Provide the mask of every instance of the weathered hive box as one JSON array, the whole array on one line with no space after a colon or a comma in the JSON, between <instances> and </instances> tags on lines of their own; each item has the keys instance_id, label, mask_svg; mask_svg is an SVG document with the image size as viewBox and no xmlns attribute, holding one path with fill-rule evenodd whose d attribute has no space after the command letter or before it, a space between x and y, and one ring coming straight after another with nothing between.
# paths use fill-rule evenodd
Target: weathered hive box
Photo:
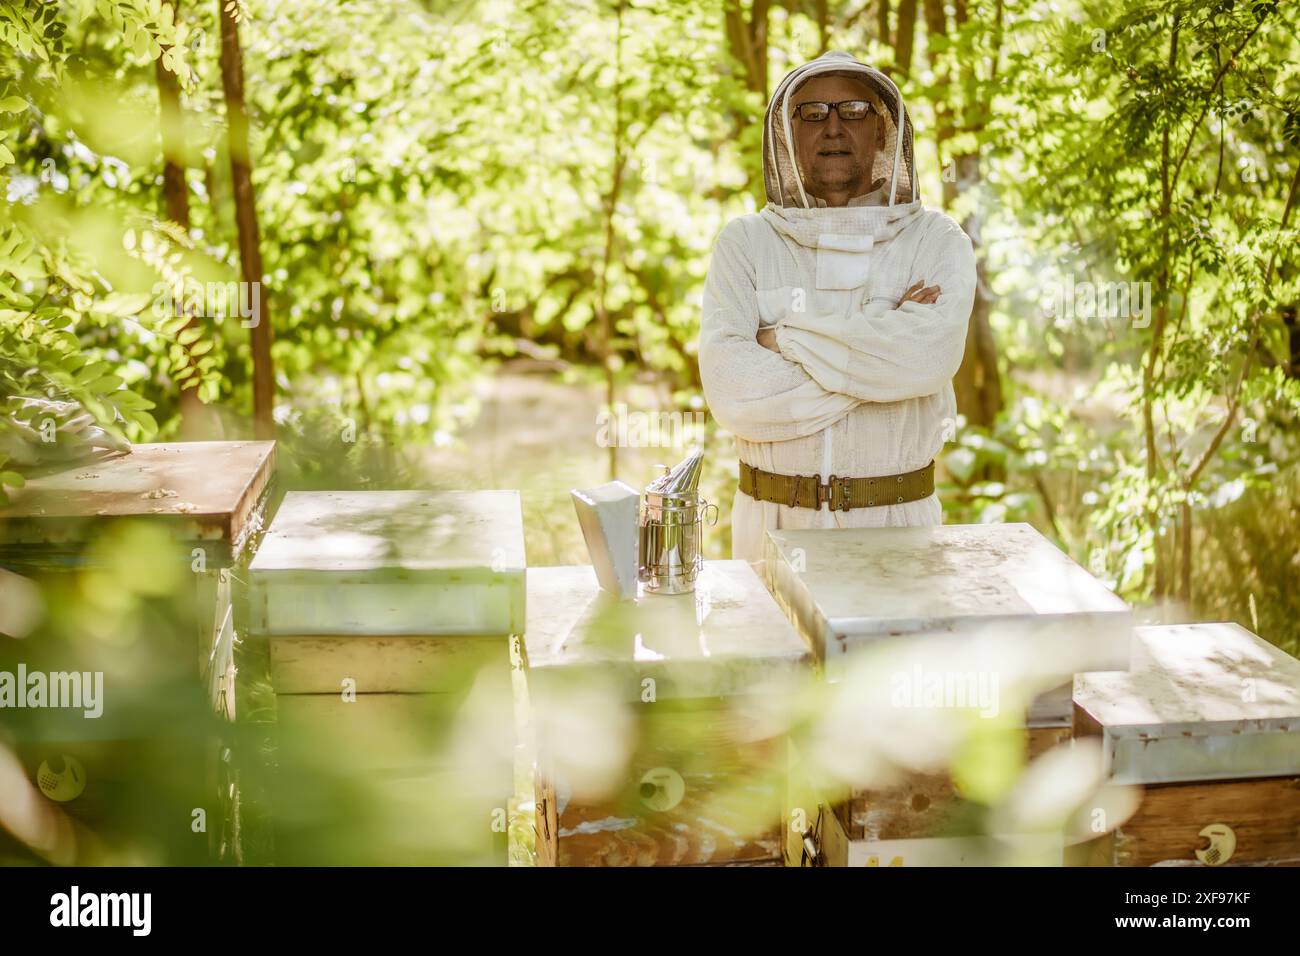
<instances>
[{"instance_id":1,"label":"weathered hive box","mask_svg":"<svg viewBox=\"0 0 1300 956\"><path fill-rule=\"evenodd\" d=\"M1074 735L1101 737L1106 774L1115 782L1144 786L1143 800L1135 814L1111 833L1071 853L1071 862L1098 865L1300 865L1300 661L1234 623L1211 623L1137 628L1138 648L1133 672L1082 674L1075 678Z\"/></svg>"},{"instance_id":2,"label":"weathered hive box","mask_svg":"<svg viewBox=\"0 0 1300 956\"><path fill-rule=\"evenodd\" d=\"M1070 737L1069 674L1085 670L1128 669L1132 648L1132 621L1129 607L1027 524L777 531L767 534L765 570L771 591L812 648L828 682L841 682L859 655L912 641L931 641L941 662L944 647L957 653L975 642L999 642L999 653L1011 668L1003 680L1051 676L1065 682L1039 693L1025 711L1022 744L1029 759ZM810 841L793 832L786 838L785 859L790 866L815 861L832 865L954 865L985 861L980 842L949 838L968 808L947 773L918 773L890 788L842 788L813 785L815 770L798 764L793 768L788 815L808 818Z\"/></svg>"},{"instance_id":3,"label":"weathered hive box","mask_svg":"<svg viewBox=\"0 0 1300 956\"><path fill-rule=\"evenodd\" d=\"M968 827L972 808L947 772L913 773L893 786L873 788L838 788L815 785L815 773L801 762L797 749L793 747L786 819L806 822L803 829L792 824L785 835L783 854L786 866L981 866L1008 861L1005 853L1015 837L989 838L985 835L960 835ZM1032 760L1050 748L1070 740L1070 727L1027 727L1020 731L1026 760ZM1065 841L1054 836L1027 836L1013 848L1038 862L1061 862Z\"/></svg>"},{"instance_id":4,"label":"weathered hive box","mask_svg":"<svg viewBox=\"0 0 1300 956\"><path fill-rule=\"evenodd\" d=\"M398 492L295 492L287 494L249 570L250 618L254 632L268 640L271 678L277 697L280 754L284 797L278 810L286 853L298 859L344 862L505 863L506 810L512 789L513 707L510 685L510 640L523 629L525 592L523 531L519 497L514 491ZM299 814L301 792L321 784L334 793L356 787L355 797Z\"/></svg>"},{"instance_id":5,"label":"weathered hive box","mask_svg":"<svg viewBox=\"0 0 1300 956\"><path fill-rule=\"evenodd\" d=\"M234 629L229 569L245 558L249 544L262 527L274 476L276 444L272 441L139 444L126 454L29 480L23 488L12 492L9 505L0 507L0 565L25 574L42 574L85 566L87 544L119 522L140 521L166 529L176 543L177 559L185 562L194 577L194 625L198 635L198 660L214 709L234 716Z\"/></svg>"},{"instance_id":6,"label":"weathered hive box","mask_svg":"<svg viewBox=\"0 0 1300 956\"><path fill-rule=\"evenodd\" d=\"M643 595L636 603L615 601L601 591L591 566L529 569L528 576L527 673L537 752L536 801L538 863L565 866L776 863L779 859L789 703L810 662L808 651L747 563L741 561L706 561L694 595Z\"/></svg>"},{"instance_id":7,"label":"weathered hive box","mask_svg":"<svg viewBox=\"0 0 1300 956\"><path fill-rule=\"evenodd\" d=\"M437 492L386 491L382 492L292 492L287 494L251 565L253 627L265 635L499 635L519 633L524 621L523 540L519 494L514 491Z\"/></svg>"},{"instance_id":8,"label":"weathered hive box","mask_svg":"<svg viewBox=\"0 0 1300 956\"><path fill-rule=\"evenodd\" d=\"M237 563L252 536L260 529L275 465L275 443L271 441L195 442L135 445L130 453L30 480L23 488L10 493L11 503L0 508L0 566L39 569L80 563L85 544L112 522L143 519L168 529L187 552L196 547L204 550L203 564L213 569Z\"/></svg>"},{"instance_id":9,"label":"weathered hive box","mask_svg":"<svg viewBox=\"0 0 1300 956\"><path fill-rule=\"evenodd\" d=\"M195 635L194 644L182 643L186 659L173 661L178 676L196 667L211 708L228 718L235 717L235 635L231 571L247 558L250 544L262 527L274 480L276 445L272 440L138 444L128 453L29 479L0 510L0 566L34 577L52 578L93 568L109 558L94 545L133 524L167 532L155 540L170 542L169 557L184 566L184 589L173 604L180 623ZM193 738L184 719L162 727L134 716L152 711L143 688L129 690L111 682L103 718L66 724L73 732L61 736L58 725L39 728L44 737L18 738L18 750L33 781L43 761L67 755L79 761L86 775L85 792L63 808L98 829L131 819L143 787L151 788L145 799L173 791L193 790L175 798L183 807L207 807L212 851L222 853L220 832L229 819L215 809L230 800L231 790L218 757L217 736ZM161 772L167 782L140 779L141 769L159 753L170 754ZM186 700L187 689L151 684L146 695L158 699ZM157 633L158 646L169 650L178 646L168 633ZM135 817L132 826L148 826L152 822ZM83 667L85 661L70 661L64 666Z\"/></svg>"},{"instance_id":10,"label":"weathered hive box","mask_svg":"<svg viewBox=\"0 0 1300 956\"><path fill-rule=\"evenodd\" d=\"M1132 643L1132 617L1128 606L1031 527L1019 524L953 525L919 528L841 529L768 532L764 566L772 593L810 643L829 681L842 677L848 656L883 639L900 636L997 634L1010 640L1041 641L1044 653L1068 655L1088 670L1128 670ZM1058 692L1036 701L1031 723L1068 726L1070 718L1069 683Z\"/></svg>"}]
</instances>

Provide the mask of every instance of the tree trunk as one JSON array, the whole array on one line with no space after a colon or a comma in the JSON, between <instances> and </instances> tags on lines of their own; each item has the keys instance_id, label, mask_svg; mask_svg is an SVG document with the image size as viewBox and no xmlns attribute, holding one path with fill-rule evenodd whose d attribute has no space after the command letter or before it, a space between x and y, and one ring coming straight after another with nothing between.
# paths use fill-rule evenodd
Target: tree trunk
<instances>
[{"instance_id":1,"label":"tree trunk","mask_svg":"<svg viewBox=\"0 0 1300 956\"><path fill-rule=\"evenodd\" d=\"M250 332L253 373L253 398L255 433L260 438L273 438L275 433L273 414L274 376L271 353L271 321L263 281L263 271L249 140L249 123L244 91L243 66L238 34L238 7L227 0L217 0L221 31L221 71L227 114L228 143L243 281L249 293L244 300L254 304L255 312Z\"/></svg>"},{"instance_id":2,"label":"tree trunk","mask_svg":"<svg viewBox=\"0 0 1300 956\"><path fill-rule=\"evenodd\" d=\"M890 41L890 31L889 27L890 11L890 7L889 0L877 0L876 15L877 13L876 30L877 31L876 38L881 44L888 45Z\"/></svg>"},{"instance_id":3,"label":"tree trunk","mask_svg":"<svg viewBox=\"0 0 1300 956\"><path fill-rule=\"evenodd\" d=\"M154 63L160 102L160 131L163 160L163 215L188 233L191 223L186 177L187 151L185 124L180 87L175 75L164 66L161 55ZM221 437L220 420L200 399L198 393L198 376L191 376L187 384L181 384L178 400L180 415L180 436L182 440L209 440ZM171 3L176 19L179 19L178 0L163 0ZM184 328L190 328L201 320L195 317Z\"/></svg>"},{"instance_id":4,"label":"tree trunk","mask_svg":"<svg viewBox=\"0 0 1300 956\"><path fill-rule=\"evenodd\" d=\"M989 319L990 304L982 290L988 285L983 257L977 263L978 285L968 330L965 354L954 381L958 410L970 424L988 428L992 426L1003 406L1003 396L997 362L997 346ZM969 216L965 222L969 229Z\"/></svg>"},{"instance_id":5,"label":"tree trunk","mask_svg":"<svg viewBox=\"0 0 1300 956\"><path fill-rule=\"evenodd\" d=\"M898 10L897 27L894 44L896 71L899 77L906 77L911 71L917 9L917 0L901 0Z\"/></svg>"},{"instance_id":6,"label":"tree trunk","mask_svg":"<svg viewBox=\"0 0 1300 956\"><path fill-rule=\"evenodd\" d=\"M727 0L724 11L726 35L730 52L744 67L747 88L762 95L765 103L768 97L768 79L767 29L770 0L753 0L752 9L747 19L738 0Z\"/></svg>"},{"instance_id":7,"label":"tree trunk","mask_svg":"<svg viewBox=\"0 0 1300 956\"><path fill-rule=\"evenodd\" d=\"M1161 199L1157 215L1162 226L1160 263L1152 293L1156 306L1149 347L1142 369L1142 406L1145 447L1145 472L1149 488L1155 485L1163 470L1158 454L1154 410L1156 384L1155 369L1163 350L1163 339L1168 320L1168 302L1170 283L1171 231L1170 224L1175 184L1172 180L1171 129L1167 120L1162 131L1160 164L1161 184ZM1162 604L1176 590L1171 577L1176 573L1177 543L1174 539L1172 561L1162 561L1159 546L1155 550L1153 598ZM1168 59L1168 69L1171 76L1175 74L1178 57L1180 20L1176 16L1171 30ZM1148 519L1154 540L1158 544L1165 522L1159 503L1148 506Z\"/></svg>"},{"instance_id":8,"label":"tree trunk","mask_svg":"<svg viewBox=\"0 0 1300 956\"><path fill-rule=\"evenodd\" d=\"M979 255L981 217L979 208L973 208L961 224L974 243L977 256L977 289L970 319L964 356L954 381L958 410L970 424L987 428L992 426L1003 406L1003 395L997 361L997 347L990 321L991 303L986 292L988 285L985 258ZM937 38L946 37L947 16L942 0L923 0L927 35L927 58L947 95L941 95L936 110L936 141L938 157L943 169L943 205L947 209L952 207L960 193L978 183L980 178L980 156L977 152L948 157L946 147L954 133L962 104L954 100L952 79L943 68L937 49ZM974 89L973 65L963 65L962 90ZM964 7L958 7L957 16L965 18ZM969 125L962 123L963 130L971 131Z\"/></svg>"},{"instance_id":9,"label":"tree trunk","mask_svg":"<svg viewBox=\"0 0 1300 956\"><path fill-rule=\"evenodd\" d=\"M951 76L940 61L936 38L946 38L947 28L947 15L942 0L924 0L923 7L927 40L926 45L928 62L941 84L942 92L935 101L937 155L940 163L944 163L947 157L946 144L953 134L953 117L954 113ZM945 208L949 205L951 197L955 197L954 183L949 176L943 176L943 183Z\"/></svg>"},{"instance_id":10,"label":"tree trunk","mask_svg":"<svg viewBox=\"0 0 1300 956\"><path fill-rule=\"evenodd\" d=\"M977 286L969 325L966 349L954 383L958 409L969 424L991 429L1005 404L998 365L998 350L990 319L991 305L985 255L981 254L982 212L976 203L962 220L963 229L971 239L977 258ZM981 159L979 153L961 154L952 161L956 181L952 184L954 197L979 182ZM945 182L945 195L949 185Z\"/></svg>"},{"instance_id":11,"label":"tree trunk","mask_svg":"<svg viewBox=\"0 0 1300 956\"><path fill-rule=\"evenodd\" d=\"M768 99L768 15L770 0L753 0L750 15L746 17L739 0L724 0L724 30L728 49L734 59L741 65L746 88L761 95L764 104ZM749 111L737 110L731 114L732 128L726 139L734 141L756 119ZM755 179L747 186L760 204L766 201L762 173Z\"/></svg>"},{"instance_id":12,"label":"tree trunk","mask_svg":"<svg viewBox=\"0 0 1300 956\"><path fill-rule=\"evenodd\" d=\"M183 109L180 100L180 89L177 78L163 65L161 55L154 63L160 100L160 125L163 160L163 211L166 218L188 231L190 224L190 213L185 173L186 151Z\"/></svg>"},{"instance_id":13,"label":"tree trunk","mask_svg":"<svg viewBox=\"0 0 1300 956\"><path fill-rule=\"evenodd\" d=\"M1185 499L1181 506L1180 547L1181 554L1179 588L1179 597L1189 611L1192 601L1192 577L1194 557L1193 548L1193 511L1189 500Z\"/></svg>"}]
</instances>

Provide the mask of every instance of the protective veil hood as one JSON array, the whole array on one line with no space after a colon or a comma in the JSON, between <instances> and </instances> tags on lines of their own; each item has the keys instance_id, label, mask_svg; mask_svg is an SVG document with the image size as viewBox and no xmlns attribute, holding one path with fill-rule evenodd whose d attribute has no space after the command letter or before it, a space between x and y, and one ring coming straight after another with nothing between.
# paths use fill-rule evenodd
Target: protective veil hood
<instances>
[{"instance_id":1,"label":"protective veil hood","mask_svg":"<svg viewBox=\"0 0 1300 956\"><path fill-rule=\"evenodd\" d=\"M883 124L883 147L877 151L870 177L872 184L884 179L883 205L909 204L918 199L914 164L912 124L898 89L892 81L880 71L866 65L844 52L831 51L791 71L781 82L772 96L766 110L763 140L764 179L768 201L775 206L785 208L816 208L816 200L806 193L795 157L791 127L793 93L807 80L817 75L836 74L851 76L867 86Z\"/></svg>"}]
</instances>

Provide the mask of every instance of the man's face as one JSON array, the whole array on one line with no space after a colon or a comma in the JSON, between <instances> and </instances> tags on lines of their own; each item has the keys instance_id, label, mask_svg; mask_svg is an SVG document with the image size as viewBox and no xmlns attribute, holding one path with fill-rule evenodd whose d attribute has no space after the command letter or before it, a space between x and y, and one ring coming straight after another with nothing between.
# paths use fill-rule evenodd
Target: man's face
<instances>
[{"instance_id":1,"label":"man's face","mask_svg":"<svg viewBox=\"0 0 1300 956\"><path fill-rule=\"evenodd\" d=\"M823 122L807 122L794 115L791 121L796 156L806 191L833 206L844 206L848 200L869 191L881 120L874 112L862 119L845 121L833 110ZM866 98L866 87L857 80L843 76L818 76L803 84L791 97L792 108L807 102L835 102Z\"/></svg>"}]
</instances>

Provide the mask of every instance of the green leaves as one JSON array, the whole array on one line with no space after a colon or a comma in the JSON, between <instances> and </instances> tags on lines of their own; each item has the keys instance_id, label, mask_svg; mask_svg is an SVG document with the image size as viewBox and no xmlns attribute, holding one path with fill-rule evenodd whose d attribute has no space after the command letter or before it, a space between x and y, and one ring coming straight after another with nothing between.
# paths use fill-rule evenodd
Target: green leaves
<instances>
[{"instance_id":1,"label":"green leaves","mask_svg":"<svg viewBox=\"0 0 1300 956\"><path fill-rule=\"evenodd\" d=\"M1070 274L1076 282L1149 282L1153 321L1148 325L1048 326L1047 349L1035 349L1031 339L1016 365L1032 368L1054 349L1073 360L1052 372L1078 381L1071 401L1114 429L1086 444L1070 439L1071 430L1027 431L1017 441L1039 444L1048 457L1034 473L1045 499L1052 498L1062 535L1106 543L1102 561L1108 579L1137 597L1153 586L1152 561L1169 562L1181 548L1175 523L1195 522L1222 497L1213 492L1260 465L1262 448L1241 442L1228 414L1256 421L1296 414L1285 393L1258 389L1270 361L1294 363L1283 317L1300 297L1290 284L1297 268L1293 230L1279 228L1295 169L1296 101L1276 94L1288 88L1297 54L1295 11L1276 4L1174 3L1157 8L1134 0L1078 3L1083 22L1104 29L1104 51L1077 42L1049 42L1060 33L1042 26L1037 56L1018 62L1004 80L1017 107L997 114L1000 137L1016 145L1003 155L1041 175L1012 181L1002 194L1017 208L1021 227L1060 250L1042 283ZM1063 483L1066 501L1075 502L1087 473L1087 508L1061 504ZM1191 553L1177 558L1187 568Z\"/></svg>"},{"instance_id":2,"label":"green leaves","mask_svg":"<svg viewBox=\"0 0 1300 956\"><path fill-rule=\"evenodd\" d=\"M130 389L119 350L126 343L105 338L101 330L135 322L152 299L149 294L119 292L97 295L103 280L86 262L68 252L63 243L32 232L25 223L0 228L0 357L0 393L10 398L10 407L0 406L0 451L13 464L9 471L48 462L53 455L71 459L87 444L120 443L128 430L140 439L155 435L159 424L148 412L156 403ZM41 429L55 426L55 441Z\"/></svg>"},{"instance_id":3,"label":"green leaves","mask_svg":"<svg viewBox=\"0 0 1300 956\"><path fill-rule=\"evenodd\" d=\"M95 300L91 310L97 314L119 318L129 318L137 316L151 305L152 297L144 293L132 294L112 293Z\"/></svg>"}]
</instances>

